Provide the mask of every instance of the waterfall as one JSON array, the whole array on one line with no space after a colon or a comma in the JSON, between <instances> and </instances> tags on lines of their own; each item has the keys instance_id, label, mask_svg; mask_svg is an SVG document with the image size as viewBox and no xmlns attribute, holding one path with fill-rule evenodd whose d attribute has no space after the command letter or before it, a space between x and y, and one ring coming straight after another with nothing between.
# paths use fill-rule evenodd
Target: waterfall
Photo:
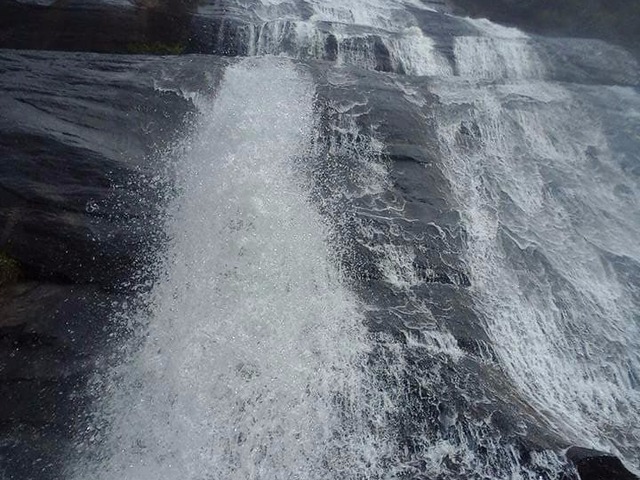
<instances>
[{"instance_id":1,"label":"waterfall","mask_svg":"<svg viewBox=\"0 0 640 480\"><path fill-rule=\"evenodd\" d=\"M639 215L637 64L622 49L578 39L554 51L554 42L482 20L463 19L442 11L438 2L362 0L296 1L246 1L248 14L217 37L245 44L235 50L248 58L228 60L220 85L189 96L199 111L189 135L162 160L174 170L163 222L167 243L149 263L155 283L122 317L131 328L114 362L97 374L93 425L79 440L84 456L69 469L73 478L150 480L249 479L574 479L577 475L564 453L572 445L614 452L631 468L639 469L637 420L640 416ZM155 85L178 83L170 74ZM617 59L612 69L604 58Z\"/></svg>"},{"instance_id":2,"label":"waterfall","mask_svg":"<svg viewBox=\"0 0 640 480\"><path fill-rule=\"evenodd\" d=\"M638 466L637 442L639 430L630 419L640 417L640 393L638 389L640 326L637 321L637 287L626 273L640 262L636 239L640 233L638 179L628 175L629 152L614 147L605 123L624 125L631 110L640 106L638 94L630 89L563 85L545 81L545 67L523 34L517 33L518 51L509 40L507 56L502 48L486 48L500 39L456 43L456 55L467 77L500 79L500 83L486 86L440 82L435 89L444 108L438 118L445 170L454 189L469 236L466 255L477 306L485 323L502 367L526 396L574 443L616 452ZM594 116L593 104L605 105ZM633 107L620 107L629 101Z\"/></svg>"},{"instance_id":3,"label":"waterfall","mask_svg":"<svg viewBox=\"0 0 640 480\"><path fill-rule=\"evenodd\" d=\"M176 192L167 214L168 250L159 272L160 280L149 295L146 328L135 335L142 345L116 369L96 414L104 424L99 465L84 466L76 478L133 479L216 478L220 479L347 478L355 475L376 478L378 457L375 434L365 427L370 423L366 394L372 387L365 374L368 348L358 300L344 281L328 240L330 228L311 205L305 181L296 165L311 154L310 143L315 121L312 83L288 61L265 58L240 62L227 70L215 100L199 99L201 113L177 170Z\"/></svg>"}]
</instances>

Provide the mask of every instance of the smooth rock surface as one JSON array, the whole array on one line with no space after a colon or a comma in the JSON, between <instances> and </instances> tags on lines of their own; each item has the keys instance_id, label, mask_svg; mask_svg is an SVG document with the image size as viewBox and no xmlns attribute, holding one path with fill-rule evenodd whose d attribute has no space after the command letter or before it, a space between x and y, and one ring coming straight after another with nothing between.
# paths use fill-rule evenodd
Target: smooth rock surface
<instances>
[{"instance_id":1,"label":"smooth rock surface","mask_svg":"<svg viewBox=\"0 0 640 480\"><path fill-rule=\"evenodd\" d=\"M637 480L638 477L629 472L619 459L613 455L598 451L579 447L571 447L566 454L567 458L574 463L582 480Z\"/></svg>"},{"instance_id":2,"label":"smooth rock surface","mask_svg":"<svg viewBox=\"0 0 640 480\"><path fill-rule=\"evenodd\" d=\"M85 409L93 400L88 384L113 341L115 316L137 292L148 288L151 279L144 263L152 262L161 240L162 208L172 170L168 163L159 161L183 132L195 112L189 91L209 95L216 83L216 66L224 62L209 59L205 64L184 58L170 64L158 58L99 56L1 51L0 56L0 208L0 251L20 267L20 275L0 285L0 477L10 479L64 479L63 462L77 451L78 432L87 428Z\"/></svg>"}]
</instances>

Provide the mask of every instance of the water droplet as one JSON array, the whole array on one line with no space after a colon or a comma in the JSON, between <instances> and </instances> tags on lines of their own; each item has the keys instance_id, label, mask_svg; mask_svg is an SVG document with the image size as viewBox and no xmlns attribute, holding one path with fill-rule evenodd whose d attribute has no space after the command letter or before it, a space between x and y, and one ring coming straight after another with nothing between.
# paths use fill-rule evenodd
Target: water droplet
<instances>
[{"instance_id":1,"label":"water droplet","mask_svg":"<svg viewBox=\"0 0 640 480\"><path fill-rule=\"evenodd\" d=\"M85 209L87 213L94 213L98 211L99 211L99 207L96 201L94 200L88 200L85 206Z\"/></svg>"}]
</instances>

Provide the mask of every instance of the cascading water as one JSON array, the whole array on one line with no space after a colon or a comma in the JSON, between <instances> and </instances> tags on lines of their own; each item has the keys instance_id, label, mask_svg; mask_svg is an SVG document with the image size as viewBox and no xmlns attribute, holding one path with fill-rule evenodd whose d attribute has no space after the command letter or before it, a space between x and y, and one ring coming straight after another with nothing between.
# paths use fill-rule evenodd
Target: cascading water
<instances>
[{"instance_id":1,"label":"cascading water","mask_svg":"<svg viewBox=\"0 0 640 480\"><path fill-rule=\"evenodd\" d=\"M435 2L346 2L250 2L250 19L236 32L250 58L229 65L214 100L194 96L200 114L176 164L176 181L166 217L167 246L156 271L157 281L139 312L125 314L137 326L124 356L107 374L95 407L95 449L72 469L76 478L181 479L541 479L576 478L562 452L572 444L615 452L633 469L640 468L636 450L640 434L634 422L640 415L637 306L640 273L637 156L640 98L635 83L636 61L616 68L573 61L581 49L633 60L620 49L586 41L568 42L558 54L548 40L530 37L518 30L438 13Z\"/></svg>"},{"instance_id":2,"label":"cascading water","mask_svg":"<svg viewBox=\"0 0 640 480\"><path fill-rule=\"evenodd\" d=\"M590 446L619 453L634 466L640 465L636 450L640 431L632 419L640 417L640 393L638 389L640 332L637 320L638 297L634 274L640 261L640 251L636 248L640 225L637 177L628 173L635 160L624 145L612 146L612 129L620 128L618 142L639 129L637 113L640 102L637 92L630 88L566 85L543 81L546 69L525 35L501 28L508 39L508 55L500 48L488 48L500 42L500 37L456 43L456 58L465 66L459 70L473 78L503 80L489 85L439 81L434 89L442 103L439 132L445 168L458 200L469 236L466 255L476 303L503 368L526 396L576 444L589 439Z\"/></svg>"},{"instance_id":3,"label":"cascading water","mask_svg":"<svg viewBox=\"0 0 640 480\"><path fill-rule=\"evenodd\" d=\"M178 166L177 193L169 209L167 225L170 242L159 280L149 297L148 318L142 347L120 365L97 416L106 424L100 464L78 473L75 477L112 479L233 478L346 478L351 471L374 479L380 454L376 449L376 438L363 426L369 423L365 394L368 388L365 369L368 349L358 301L344 283L327 239L329 228L310 204L304 181L295 167L308 154L314 122L313 84L288 61L267 58L242 62L228 69L214 103L202 100L197 130Z\"/></svg>"}]
</instances>

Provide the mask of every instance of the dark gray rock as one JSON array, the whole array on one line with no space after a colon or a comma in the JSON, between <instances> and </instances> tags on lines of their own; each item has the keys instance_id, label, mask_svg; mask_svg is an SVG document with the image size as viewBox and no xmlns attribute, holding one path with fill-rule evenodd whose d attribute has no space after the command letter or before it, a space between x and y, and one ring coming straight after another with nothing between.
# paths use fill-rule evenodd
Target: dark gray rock
<instances>
[{"instance_id":1,"label":"dark gray rock","mask_svg":"<svg viewBox=\"0 0 640 480\"><path fill-rule=\"evenodd\" d=\"M0 476L11 480L64 478L62 463L74 453L77 434L86 428L86 408L93 399L87 385L115 335L114 315L152 280L144 263L151 262L161 242L162 209L173 164L164 153L189 123L194 106L185 94L192 90L208 95L215 87L221 62L213 59L195 62L187 57L158 58L41 52L21 53L5 51L0 53L0 253L19 268L20 275L10 275L0 289Z\"/></svg>"},{"instance_id":2,"label":"dark gray rock","mask_svg":"<svg viewBox=\"0 0 640 480\"><path fill-rule=\"evenodd\" d=\"M17 2L12 0L3 0L0 5L0 48L9 48L43 50L89 51L108 53L183 53L189 34L189 26L192 7L188 2L157 2L159 6L152 8L145 5L149 2L140 1L133 4L126 1L118 3L82 1L78 2L58 1L47 4Z\"/></svg>"},{"instance_id":3,"label":"dark gray rock","mask_svg":"<svg viewBox=\"0 0 640 480\"><path fill-rule=\"evenodd\" d=\"M73 286L28 282L2 287L0 291L0 396L2 403L0 410L0 468L6 479L19 480L32 478L51 479L62 478L62 459L73 453L73 440L76 432L84 426L82 409L90 400L86 384L95 367L96 360L108 341L110 314L123 301L123 297L105 293L92 286Z\"/></svg>"},{"instance_id":4,"label":"dark gray rock","mask_svg":"<svg viewBox=\"0 0 640 480\"><path fill-rule=\"evenodd\" d=\"M638 480L638 477L631 473L616 456L603 452L574 446L567 451L566 456L576 467L580 476L581 480Z\"/></svg>"},{"instance_id":5,"label":"dark gray rock","mask_svg":"<svg viewBox=\"0 0 640 480\"><path fill-rule=\"evenodd\" d=\"M86 58L71 54L57 55L3 53L0 57L0 88L3 92L0 128L0 248L20 263L29 278L72 283L96 283L106 288L119 288L139 270L138 259L160 239L157 219L162 207L163 167L157 161L165 147L173 141L193 110L193 105L180 94L155 88L154 82L161 81L163 64L136 57L104 57L90 66Z\"/></svg>"}]
</instances>

